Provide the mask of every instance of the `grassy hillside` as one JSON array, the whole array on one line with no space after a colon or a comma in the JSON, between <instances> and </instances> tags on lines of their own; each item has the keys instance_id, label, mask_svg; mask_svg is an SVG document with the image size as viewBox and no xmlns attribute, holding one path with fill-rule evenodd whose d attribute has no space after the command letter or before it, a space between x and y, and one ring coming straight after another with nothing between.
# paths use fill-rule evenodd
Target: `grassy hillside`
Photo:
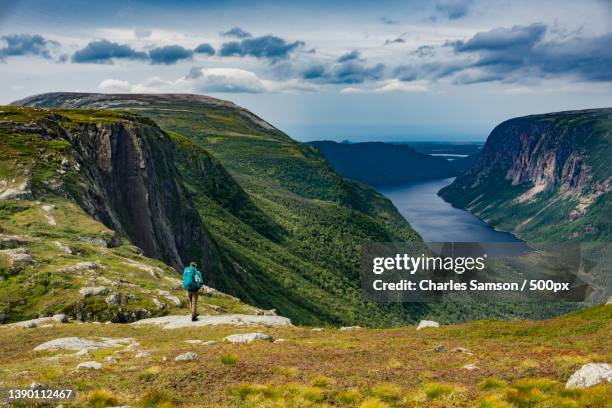
<instances>
[{"instance_id":1,"label":"grassy hillside","mask_svg":"<svg viewBox=\"0 0 612 408\"><path fill-rule=\"evenodd\" d=\"M58 106L73 108L116 108L127 109L152 119L167 131L176 144L176 164L181 180L221 255L221 266L205 271L215 287L260 307L277 309L280 314L304 323L368 324L387 325L416 320L418 307L373 304L362 297L358 275L361 243L365 241L408 241L420 239L388 200L368 187L342 178L314 148L294 141L253 114L228 102L205 97L184 95L133 95L49 94L23 102L40 107ZM222 189L200 169L197 157L210 151L236 181L247 196L233 188ZM246 201L252 203L240 209L232 208Z\"/></svg>"},{"instance_id":2,"label":"grassy hillside","mask_svg":"<svg viewBox=\"0 0 612 408\"><path fill-rule=\"evenodd\" d=\"M585 364L609 362L612 356L609 334L612 329L612 305L603 305L547 321L477 322L416 331L414 326L380 330L370 329L341 330L329 328L317 332L305 327L266 328L206 327L169 330L125 325L63 324L33 329L0 328L0 377L5 387L28 387L33 381L55 388L75 387L78 399L63 406L100 407L123 405L135 407L350 407L373 408L426 407L531 408L572 407L608 408L612 394L612 385L608 383L585 389L567 389L563 386L572 373ZM84 354L73 354L69 351L41 352L32 349L46 341L71 336L93 339L99 336L114 338L131 337L138 346L96 349ZM221 341L228 334L260 331L286 341L273 343L260 341L249 344L231 344ZM100 362L100 370L75 370L76 365L86 361ZM196 361L175 361L175 357L186 352L198 353ZM212 345L186 343L185 340L217 341ZM471 364L477 367L470 370L463 368ZM442 345L447 351L435 351Z\"/></svg>"},{"instance_id":3,"label":"grassy hillside","mask_svg":"<svg viewBox=\"0 0 612 408\"><path fill-rule=\"evenodd\" d=\"M387 186L432 179L453 177L459 174L449 161L444 158L435 157L418 152L409 146L378 142L354 143L338 143L331 141L317 141L308 143L321 151L339 173L346 177L351 178L372 186Z\"/></svg>"}]
</instances>

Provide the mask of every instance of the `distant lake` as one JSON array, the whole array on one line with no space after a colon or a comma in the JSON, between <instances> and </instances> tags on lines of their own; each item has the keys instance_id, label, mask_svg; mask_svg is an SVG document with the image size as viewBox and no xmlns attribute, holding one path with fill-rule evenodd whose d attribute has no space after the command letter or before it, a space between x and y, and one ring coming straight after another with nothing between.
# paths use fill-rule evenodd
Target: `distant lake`
<instances>
[{"instance_id":1,"label":"distant lake","mask_svg":"<svg viewBox=\"0 0 612 408\"><path fill-rule=\"evenodd\" d=\"M496 230L472 214L467 211L453 207L437 195L438 191L452 182L454 178L411 183L399 186L377 188L380 192L390 199L399 211L423 238L425 242L523 242L511 234Z\"/></svg>"}]
</instances>

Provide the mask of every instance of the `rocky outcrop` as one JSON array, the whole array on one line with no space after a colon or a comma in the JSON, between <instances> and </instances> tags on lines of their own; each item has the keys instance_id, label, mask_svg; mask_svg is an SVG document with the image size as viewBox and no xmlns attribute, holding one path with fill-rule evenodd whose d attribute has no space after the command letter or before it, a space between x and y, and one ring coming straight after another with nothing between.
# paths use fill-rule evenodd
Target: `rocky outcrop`
<instances>
[{"instance_id":1,"label":"rocky outcrop","mask_svg":"<svg viewBox=\"0 0 612 408\"><path fill-rule=\"evenodd\" d=\"M212 240L204 228L201 220L183 185L175 165L176 144L152 121L129 114L118 114L109 118L92 118L77 122L56 113L49 113L45 115L38 114L31 122L16 122L11 124L11 131L26 134L37 134L43 139L69 143L70 147L59 155L51 152L35 160L56 160L58 169L54 178L35 186L30 194L28 187L22 187L23 192L28 190L28 199L50 193L72 198L94 218L100 221L115 232L115 237L108 243L99 237L81 237L84 241L104 246L117 244L124 236L141 249L146 256L157 258L177 268L181 266L190 259L196 259L206 266L217 258ZM43 213L50 225L55 223L51 207L44 207ZM12 194L3 198L16 199Z\"/></svg>"},{"instance_id":2,"label":"rocky outcrop","mask_svg":"<svg viewBox=\"0 0 612 408\"><path fill-rule=\"evenodd\" d=\"M515 118L498 125L491 133L476 164L469 170L440 192L441 196L454 205L471 211L498 227L528 236L532 232L541 234L543 229L558 227L572 233L563 237L554 237L556 231L547 234L551 240L571 239L589 235L594 236L607 234L606 227L585 217L598 212L597 208L607 205L612 191L612 175L610 171L609 158L612 153L608 135L612 126L612 109L596 109L592 110L564 112ZM577 219L581 222L572 225Z\"/></svg>"},{"instance_id":3,"label":"rocky outcrop","mask_svg":"<svg viewBox=\"0 0 612 408\"><path fill-rule=\"evenodd\" d=\"M154 124L141 121L105 124L97 123L86 125L66 135L75 150L75 157L84 180L82 193L76 198L90 214L121 235L125 235L148 256L163 260L176 267L184 264L188 258L195 258L203 262L211 257L210 239L204 230L197 214L178 179L172 158L173 146L169 138Z\"/></svg>"},{"instance_id":4,"label":"rocky outcrop","mask_svg":"<svg viewBox=\"0 0 612 408\"><path fill-rule=\"evenodd\" d=\"M291 320L285 317L279 316L265 316L255 315L233 314L226 314L222 315L212 315L200 316L197 321L191 321L190 316L167 316L144 319L135 322L131 324L135 326L146 325L158 325L165 329L174 329L188 327L197 327L215 325L250 326L256 325L269 326L291 326Z\"/></svg>"}]
</instances>

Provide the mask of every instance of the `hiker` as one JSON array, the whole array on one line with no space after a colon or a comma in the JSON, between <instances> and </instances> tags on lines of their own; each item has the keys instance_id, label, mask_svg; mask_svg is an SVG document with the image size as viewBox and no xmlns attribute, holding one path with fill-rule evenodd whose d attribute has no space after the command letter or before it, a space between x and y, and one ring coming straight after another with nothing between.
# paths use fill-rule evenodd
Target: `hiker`
<instances>
[{"instance_id":1,"label":"hiker","mask_svg":"<svg viewBox=\"0 0 612 408\"><path fill-rule=\"evenodd\" d=\"M198 321L197 306L199 290L203 285L203 280L201 272L197 268L197 264L195 261L191 261L189 266L185 267L183 273L183 287L187 292L190 306L191 320Z\"/></svg>"}]
</instances>

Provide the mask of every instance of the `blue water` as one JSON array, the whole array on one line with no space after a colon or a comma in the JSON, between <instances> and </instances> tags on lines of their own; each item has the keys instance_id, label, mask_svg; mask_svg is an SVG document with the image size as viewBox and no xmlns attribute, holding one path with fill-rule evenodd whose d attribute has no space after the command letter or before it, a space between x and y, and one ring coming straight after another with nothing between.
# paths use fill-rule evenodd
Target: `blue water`
<instances>
[{"instance_id":1,"label":"blue water","mask_svg":"<svg viewBox=\"0 0 612 408\"><path fill-rule=\"evenodd\" d=\"M448 178L407 184L398 186L381 188L377 190L390 199L399 211L422 237L425 242L523 242L511 234L496 230L472 214L467 211L453 207L437 195L438 191L452 182L455 178Z\"/></svg>"}]
</instances>

